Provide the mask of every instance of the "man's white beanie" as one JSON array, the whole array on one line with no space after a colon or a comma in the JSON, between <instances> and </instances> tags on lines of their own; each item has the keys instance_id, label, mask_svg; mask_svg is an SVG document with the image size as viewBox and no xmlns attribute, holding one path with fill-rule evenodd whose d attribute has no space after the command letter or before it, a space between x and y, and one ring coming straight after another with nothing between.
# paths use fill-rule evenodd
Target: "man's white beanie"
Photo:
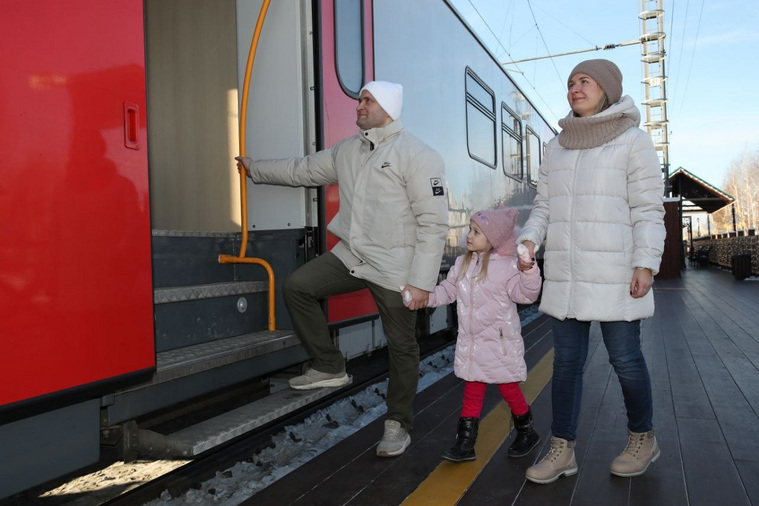
<instances>
[{"instance_id":1,"label":"man's white beanie","mask_svg":"<svg viewBox=\"0 0 759 506\"><path fill-rule=\"evenodd\" d=\"M374 98L389 116L394 120L398 119L401 114L403 99L403 89L402 85L385 81L371 81L364 86L361 91L366 90L371 93Z\"/></svg>"}]
</instances>

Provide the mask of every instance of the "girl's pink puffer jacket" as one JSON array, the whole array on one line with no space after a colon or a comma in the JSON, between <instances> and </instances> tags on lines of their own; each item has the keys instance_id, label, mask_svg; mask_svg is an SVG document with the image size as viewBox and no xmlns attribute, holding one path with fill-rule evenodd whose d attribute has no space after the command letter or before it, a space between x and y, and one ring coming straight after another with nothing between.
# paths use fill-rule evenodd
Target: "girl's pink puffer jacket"
<instances>
[{"instance_id":1,"label":"girl's pink puffer jacket","mask_svg":"<svg viewBox=\"0 0 759 506\"><path fill-rule=\"evenodd\" d=\"M446 277L429 296L428 307L437 307L457 301L458 329L454 366L456 376L468 381L477 381L492 384L519 382L526 380L527 374L524 358L524 344L521 334L521 324L515 303L530 304L536 301L540 292L541 280L538 266L522 273L518 270L515 256L503 256L491 252L486 280L482 281L474 279L480 268L480 255L475 253L465 275L461 280L457 280L465 257L460 255Z\"/></svg>"}]
</instances>

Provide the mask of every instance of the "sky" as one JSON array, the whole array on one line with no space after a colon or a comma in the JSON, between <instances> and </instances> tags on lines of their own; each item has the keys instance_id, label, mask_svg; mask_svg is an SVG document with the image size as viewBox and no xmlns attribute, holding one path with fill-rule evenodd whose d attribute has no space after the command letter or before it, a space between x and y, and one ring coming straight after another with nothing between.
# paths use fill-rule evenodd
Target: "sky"
<instances>
[{"instance_id":1,"label":"sky","mask_svg":"<svg viewBox=\"0 0 759 506\"><path fill-rule=\"evenodd\" d=\"M681 166L714 186L721 187L730 166L745 153L759 151L759 28L759 2L751 0L662 0L666 56L665 63L670 172ZM450 0L496 57L503 63L590 49L607 45L639 40L643 23L637 16L642 9L656 9L658 1L618 0L611 2L568 2L564 0ZM640 43L608 50L592 51L505 65L517 85L536 105L549 122L559 130L557 120L567 115L566 82L573 67L584 59L604 58L614 61L621 69L623 76L623 94L630 95L641 110L641 123L645 122L645 110L641 105L645 90L641 80L644 75Z\"/></svg>"}]
</instances>

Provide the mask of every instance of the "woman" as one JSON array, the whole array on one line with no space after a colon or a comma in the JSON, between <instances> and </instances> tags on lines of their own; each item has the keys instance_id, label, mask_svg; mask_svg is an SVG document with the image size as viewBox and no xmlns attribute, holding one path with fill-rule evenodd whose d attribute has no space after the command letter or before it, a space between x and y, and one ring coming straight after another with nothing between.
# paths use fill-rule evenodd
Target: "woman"
<instances>
[{"instance_id":1,"label":"woman","mask_svg":"<svg viewBox=\"0 0 759 506\"><path fill-rule=\"evenodd\" d=\"M533 209L518 239L528 248L531 258L545 239L543 292L540 310L553 317L554 357L551 449L541 461L527 470L526 478L537 483L550 483L562 476L578 473L574 452L577 423L581 404L583 369L587 353L591 321L600 321L604 342L621 385L628 417L628 446L612 463L610 470L613 475L627 477L641 475L660 454L652 424L652 402L650 378L640 345L640 320L652 316L654 311L652 284L659 267L665 238L662 175L658 158L649 136L639 128L640 113L629 96L622 96L622 75L618 67L608 59L585 60L574 68L569 77L567 98L572 112L558 123L563 131L548 143L540 169L538 187Z\"/></svg>"}]
</instances>

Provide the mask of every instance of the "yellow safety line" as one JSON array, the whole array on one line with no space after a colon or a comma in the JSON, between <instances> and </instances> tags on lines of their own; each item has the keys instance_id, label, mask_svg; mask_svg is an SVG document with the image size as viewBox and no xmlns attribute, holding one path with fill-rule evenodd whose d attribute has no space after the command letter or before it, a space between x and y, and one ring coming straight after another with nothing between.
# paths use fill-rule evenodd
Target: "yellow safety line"
<instances>
[{"instance_id":1,"label":"yellow safety line","mask_svg":"<svg viewBox=\"0 0 759 506\"><path fill-rule=\"evenodd\" d=\"M509 407L502 400L480 423L479 436L475 446L477 458L474 462L455 463L444 460L418 487L402 504L407 506L428 505L442 506L456 504L471 485L509 435L511 428ZM549 381L552 373L553 349L551 349L530 372L527 379L522 385L523 392L528 403L532 403Z\"/></svg>"}]
</instances>

